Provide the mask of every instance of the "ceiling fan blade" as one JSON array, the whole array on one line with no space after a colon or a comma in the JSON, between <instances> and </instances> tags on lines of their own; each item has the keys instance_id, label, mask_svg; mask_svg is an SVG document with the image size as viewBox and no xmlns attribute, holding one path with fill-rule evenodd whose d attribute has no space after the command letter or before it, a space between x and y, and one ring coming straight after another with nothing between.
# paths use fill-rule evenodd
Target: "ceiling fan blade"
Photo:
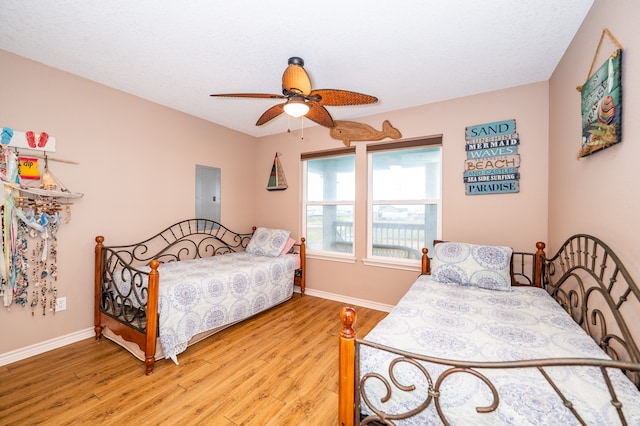
<instances>
[{"instance_id":1,"label":"ceiling fan blade","mask_svg":"<svg viewBox=\"0 0 640 426\"><path fill-rule=\"evenodd\" d=\"M308 104L310 108L305 117L323 126L330 128L334 126L334 122L332 118L327 109L317 103L312 102Z\"/></svg>"},{"instance_id":2,"label":"ceiling fan blade","mask_svg":"<svg viewBox=\"0 0 640 426\"><path fill-rule=\"evenodd\" d=\"M250 98L273 99L284 99L285 96L277 94L267 94L247 93L241 94L212 94L209 96L216 97L233 97Z\"/></svg>"},{"instance_id":3,"label":"ceiling fan blade","mask_svg":"<svg viewBox=\"0 0 640 426\"><path fill-rule=\"evenodd\" d=\"M359 93L344 90L326 89L321 89L319 90L314 90L310 92L309 97L320 96L319 104L329 106L335 106L356 105L377 103L378 99L376 97Z\"/></svg>"},{"instance_id":4,"label":"ceiling fan blade","mask_svg":"<svg viewBox=\"0 0 640 426\"><path fill-rule=\"evenodd\" d=\"M275 118L283 113L284 113L284 102L283 104L279 104L272 107L265 111L260 117L256 123L256 127L262 125Z\"/></svg>"},{"instance_id":5,"label":"ceiling fan blade","mask_svg":"<svg viewBox=\"0 0 640 426\"><path fill-rule=\"evenodd\" d=\"M290 92L302 95L308 95L311 91L311 82L309 76L302 66L290 64L283 73L282 80L282 85L284 90Z\"/></svg>"}]
</instances>

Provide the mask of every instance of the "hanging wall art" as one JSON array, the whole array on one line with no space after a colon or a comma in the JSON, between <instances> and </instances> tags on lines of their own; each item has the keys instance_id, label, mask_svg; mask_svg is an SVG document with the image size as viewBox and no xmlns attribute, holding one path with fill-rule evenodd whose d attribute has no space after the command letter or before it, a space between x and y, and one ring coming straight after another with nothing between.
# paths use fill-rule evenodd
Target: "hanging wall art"
<instances>
[{"instance_id":1,"label":"hanging wall art","mask_svg":"<svg viewBox=\"0 0 640 426\"><path fill-rule=\"evenodd\" d=\"M378 141L386 138L397 139L401 138L402 136L401 132L396 128L392 126L388 120L384 120L382 126L382 130L379 131L368 125L363 123L348 121L338 121L336 120L333 127L330 128L330 135L333 139L342 140L345 146L350 146L352 141Z\"/></svg>"},{"instance_id":2,"label":"hanging wall art","mask_svg":"<svg viewBox=\"0 0 640 426\"><path fill-rule=\"evenodd\" d=\"M463 179L466 189L466 195L480 195L510 193L519 193L519 177L520 155L518 151L520 139L516 130L516 119L501 121L465 127L465 134L466 143L465 147L466 155Z\"/></svg>"},{"instance_id":3,"label":"hanging wall art","mask_svg":"<svg viewBox=\"0 0 640 426\"><path fill-rule=\"evenodd\" d=\"M272 191L284 190L288 188L287 182L284 173L284 171L278 157L279 157L279 153L276 153L273 162L266 189Z\"/></svg>"},{"instance_id":4,"label":"hanging wall art","mask_svg":"<svg viewBox=\"0 0 640 426\"><path fill-rule=\"evenodd\" d=\"M581 149L578 154L578 158L587 156L621 142L622 132L622 47L606 28L602 33L591 67L587 81L577 88L581 93L582 135ZM592 73L605 34L611 39L617 48L610 56L596 71Z\"/></svg>"},{"instance_id":5,"label":"hanging wall art","mask_svg":"<svg viewBox=\"0 0 640 426\"><path fill-rule=\"evenodd\" d=\"M71 200L81 198L83 194L69 191L49 170L49 160L77 164L70 161L49 158L48 153L55 152L55 139L46 132L20 131L7 127L2 127L0 138L0 218L2 225L0 236L0 302L8 311L13 306L30 307L33 317L37 313L43 316L48 312L56 313L58 292L57 237L59 226L69 221ZM28 155L20 155L20 151L29 151Z\"/></svg>"}]
</instances>

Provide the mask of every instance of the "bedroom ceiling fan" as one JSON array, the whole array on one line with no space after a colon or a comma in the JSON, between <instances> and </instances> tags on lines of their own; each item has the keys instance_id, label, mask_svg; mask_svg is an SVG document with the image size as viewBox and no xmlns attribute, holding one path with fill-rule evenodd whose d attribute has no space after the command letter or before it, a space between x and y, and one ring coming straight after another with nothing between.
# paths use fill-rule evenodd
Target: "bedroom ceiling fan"
<instances>
[{"instance_id":1,"label":"bedroom ceiling fan","mask_svg":"<svg viewBox=\"0 0 640 426\"><path fill-rule=\"evenodd\" d=\"M264 124L284 113L294 117L305 116L318 124L330 128L334 126L334 121L325 106L338 106L359 105L376 103L378 99L372 96L344 90L326 89L312 90L310 78L304 68L304 62L302 58L292 56L288 61L288 66L282 75L282 94L263 94L257 93L235 94L213 94L209 96L218 97L233 97L275 99L286 99L284 103L278 104L266 110L260 117L256 123L257 127Z\"/></svg>"}]
</instances>

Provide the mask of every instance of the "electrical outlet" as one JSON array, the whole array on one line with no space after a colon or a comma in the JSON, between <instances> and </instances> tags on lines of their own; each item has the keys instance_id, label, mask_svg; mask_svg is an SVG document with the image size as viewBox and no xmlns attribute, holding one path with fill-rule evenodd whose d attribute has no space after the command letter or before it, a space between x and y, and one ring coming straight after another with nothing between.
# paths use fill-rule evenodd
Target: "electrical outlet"
<instances>
[{"instance_id":1,"label":"electrical outlet","mask_svg":"<svg viewBox=\"0 0 640 426\"><path fill-rule=\"evenodd\" d=\"M56 312L66 310L66 297L57 297L56 300Z\"/></svg>"}]
</instances>

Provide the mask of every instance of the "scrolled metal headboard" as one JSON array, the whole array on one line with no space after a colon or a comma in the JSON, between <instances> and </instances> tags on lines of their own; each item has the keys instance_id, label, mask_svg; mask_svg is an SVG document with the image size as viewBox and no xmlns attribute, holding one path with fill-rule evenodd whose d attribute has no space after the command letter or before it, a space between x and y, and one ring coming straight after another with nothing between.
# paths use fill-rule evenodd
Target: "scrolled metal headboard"
<instances>
[{"instance_id":1,"label":"scrolled metal headboard","mask_svg":"<svg viewBox=\"0 0 640 426\"><path fill-rule=\"evenodd\" d=\"M177 223L165 229L153 236L141 242L124 246L111 246L105 247L110 253L114 253L121 257L122 261L126 264L137 267L148 264L154 258L162 263L201 258L238 251L243 251L247 246L253 234L249 233L237 233L215 221L206 219L188 219Z\"/></svg>"},{"instance_id":2,"label":"scrolled metal headboard","mask_svg":"<svg viewBox=\"0 0 640 426\"><path fill-rule=\"evenodd\" d=\"M596 237L585 234L577 234L567 239L558 251L553 257L544 259L543 285L549 292L586 332L615 360L629 361L636 363L640 363L640 290L618 257L609 246ZM640 389L640 375L636 372L627 372L630 378Z\"/></svg>"}]
</instances>

